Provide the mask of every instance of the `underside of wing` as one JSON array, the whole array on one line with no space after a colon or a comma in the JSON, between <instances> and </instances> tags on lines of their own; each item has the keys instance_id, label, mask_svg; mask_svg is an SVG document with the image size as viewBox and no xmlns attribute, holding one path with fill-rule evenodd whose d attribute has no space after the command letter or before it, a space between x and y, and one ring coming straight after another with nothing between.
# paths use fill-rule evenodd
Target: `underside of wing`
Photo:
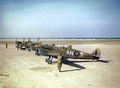
<instances>
[{"instance_id":1,"label":"underside of wing","mask_svg":"<svg viewBox=\"0 0 120 88\"><path fill-rule=\"evenodd\" d=\"M57 53L53 53L49 52L51 53L47 53L48 55L57 57L57 56L61 54Z\"/></svg>"}]
</instances>

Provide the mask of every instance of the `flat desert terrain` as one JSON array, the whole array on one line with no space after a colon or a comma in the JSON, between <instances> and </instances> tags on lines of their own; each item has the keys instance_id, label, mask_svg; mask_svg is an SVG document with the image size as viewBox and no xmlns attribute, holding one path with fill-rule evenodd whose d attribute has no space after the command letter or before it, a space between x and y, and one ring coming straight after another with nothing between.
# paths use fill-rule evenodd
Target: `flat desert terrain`
<instances>
[{"instance_id":1,"label":"flat desert terrain","mask_svg":"<svg viewBox=\"0 0 120 88\"><path fill-rule=\"evenodd\" d=\"M0 48L0 88L120 88L120 41L97 41L97 43L89 40L88 44L86 41L81 42L76 40L75 41L71 40L71 41L62 40L62 42L58 41L54 42L58 44L55 46L66 46L72 43L72 47L75 49L81 50L90 53L96 48L100 48L102 53L102 56L98 62L92 62L92 60L86 60L76 59L78 60L72 59L67 59L70 61L64 60L63 63L62 68L62 72L58 72L57 65L57 59L53 59L53 64L47 64L45 61L46 56L36 56L34 51L29 52L29 51L16 50L14 43L8 43L8 47L7 50L4 43L7 41L1 41Z\"/></svg>"}]
</instances>

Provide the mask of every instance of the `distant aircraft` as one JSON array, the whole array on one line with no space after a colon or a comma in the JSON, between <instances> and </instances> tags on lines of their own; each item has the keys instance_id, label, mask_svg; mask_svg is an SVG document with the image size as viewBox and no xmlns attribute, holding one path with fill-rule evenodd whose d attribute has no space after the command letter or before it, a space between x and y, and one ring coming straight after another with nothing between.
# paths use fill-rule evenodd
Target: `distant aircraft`
<instances>
[{"instance_id":1,"label":"distant aircraft","mask_svg":"<svg viewBox=\"0 0 120 88\"><path fill-rule=\"evenodd\" d=\"M100 59L101 55L101 50L99 48L95 49L92 53L89 53L82 51L74 49L73 50L71 45L70 45L67 47L62 46L62 47L55 46L55 44L50 45L46 44L40 44L34 47L37 49L37 50L35 54L38 55L48 56L49 57L44 60L49 64L52 64L52 60L53 58L57 58L58 56L58 55L62 54L63 58L65 59L69 58L76 59L92 59L94 61L98 61L96 60Z\"/></svg>"},{"instance_id":2,"label":"distant aircraft","mask_svg":"<svg viewBox=\"0 0 120 88\"><path fill-rule=\"evenodd\" d=\"M19 51L19 47L21 50L26 50L30 51L34 50L35 52L36 48L34 46L38 44L39 44L39 37L37 42L31 42L29 38L28 41L25 41L25 38L23 38L23 41L17 41L16 39L15 45L16 43L16 47Z\"/></svg>"}]
</instances>

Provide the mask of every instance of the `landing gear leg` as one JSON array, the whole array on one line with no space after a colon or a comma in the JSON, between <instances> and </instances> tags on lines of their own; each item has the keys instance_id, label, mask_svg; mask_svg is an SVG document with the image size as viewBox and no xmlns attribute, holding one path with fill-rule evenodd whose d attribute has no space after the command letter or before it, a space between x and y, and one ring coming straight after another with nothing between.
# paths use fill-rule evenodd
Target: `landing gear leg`
<instances>
[{"instance_id":1,"label":"landing gear leg","mask_svg":"<svg viewBox=\"0 0 120 88\"><path fill-rule=\"evenodd\" d=\"M18 45L16 46L17 50L19 50L20 44L16 44Z\"/></svg>"},{"instance_id":2,"label":"landing gear leg","mask_svg":"<svg viewBox=\"0 0 120 88\"><path fill-rule=\"evenodd\" d=\"M52 56L48 56L50 57L45 59L45 60L48 64L52 64L52 61L53 57Z\"/></svg>"},{"instance_id":3,"label":"landing gear leg","mask_svg":"<svg viewBox=\"0 0 120 88\"><path fill-rule=\"evenodd\" d=\"M37 49L35 53L35 55L40 56L39 50Z\"/></svg>"}]
</instances>

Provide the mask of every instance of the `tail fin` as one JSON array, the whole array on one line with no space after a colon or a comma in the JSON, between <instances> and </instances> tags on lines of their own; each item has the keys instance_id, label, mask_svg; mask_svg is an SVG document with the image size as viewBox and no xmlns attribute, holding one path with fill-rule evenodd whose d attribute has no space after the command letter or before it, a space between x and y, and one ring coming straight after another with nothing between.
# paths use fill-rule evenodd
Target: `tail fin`
<instances>
[{"instance_id":1,"label":"tail fin","mask_svg":"<svg viewBox=\"0 0 120 88\"><path fill-rule=\"evenodd\" d=\"M38 41L39 43L39 39L38 37Z\"/></svg>"},{"instance_id":2,"label":"tail fin","mask_svg":"<svg viewBox=\"0 0 120 88\"><path fill-rule=\"evenodd\" d=\"M101 56L101 50L98 48L97 48L93 51L92 55L93 53L93 57L97 58L98 60Z\"/></svg>"},{"instance_id":3,"label":"tail fin","mask_svg":"<svg viewBox=\"0 0 120 88\"><path fill-rule=\"evenodd\" d=\"M36 43L38 44L39 42L39 37Z\"/></svg>"}]
</instances>

